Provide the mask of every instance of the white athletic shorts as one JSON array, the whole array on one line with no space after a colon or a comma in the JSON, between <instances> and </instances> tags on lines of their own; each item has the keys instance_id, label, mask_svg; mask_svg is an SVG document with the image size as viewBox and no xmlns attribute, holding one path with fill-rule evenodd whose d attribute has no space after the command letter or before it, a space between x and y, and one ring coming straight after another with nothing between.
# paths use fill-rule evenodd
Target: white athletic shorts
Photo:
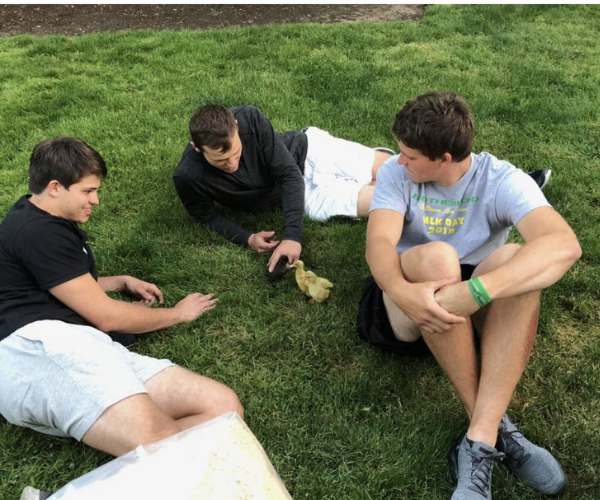
<instances>
[{"instance_id":1,"label":"white athletic shorts","mask_svg":"<svg viewBox=\"0 0 600 500\"><path fill-rule=\"evenodd\" d=\"M374 149L365 146L361 144L334 137L327 132L315 127L310 127L305 130L308 141L308 148L304 169L305 191L305 213L312 219L323 221L332 216L339 215L354 217L358 215L357 203L359 191L366 185L370 184L372 180L372 167L375 153Z\"/></svg>"},{"instance_id":2,"label":"white athletic shorts","mask_svg":"<svg viewBox=\"0 0 600 500\"><path fill-rule=\"evenodd\" d=\"M0 342L0 413L11 423L47 434L64 437L71 436L79 441L107 408L130 396L147 392L144 383L159 372L174 365L170 360L159 360L131 352L102 332L92 327L70 324L54 320L42 320L24 326Z\"/></svg>"}]
</instances>

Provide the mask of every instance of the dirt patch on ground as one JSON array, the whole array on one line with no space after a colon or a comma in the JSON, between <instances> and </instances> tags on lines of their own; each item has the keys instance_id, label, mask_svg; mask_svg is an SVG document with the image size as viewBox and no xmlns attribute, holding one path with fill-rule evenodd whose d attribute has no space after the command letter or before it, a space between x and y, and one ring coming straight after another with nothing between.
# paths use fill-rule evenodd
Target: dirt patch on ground
<instances>
[{"instance_id":1,"label":"dirt patch on ground","mask_svg":"<svg viewBox=\"0 0 600 500\"><path fill-rule=\"evenodd\" d=\"M155 5L112 5L0 5L0 36L10 36L20 34L49 35L54 34L77 35L101 31L117 31L135 29L214 29L239 26L296 23L325 23L363 21L416 21L422 18L427 5Z\"/></svg>"}]
</instances>

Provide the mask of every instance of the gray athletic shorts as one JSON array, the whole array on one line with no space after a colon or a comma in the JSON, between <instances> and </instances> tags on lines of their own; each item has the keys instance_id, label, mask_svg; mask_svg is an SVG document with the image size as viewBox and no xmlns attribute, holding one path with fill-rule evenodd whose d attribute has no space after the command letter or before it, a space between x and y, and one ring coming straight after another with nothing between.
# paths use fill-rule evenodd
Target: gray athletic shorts
<instances>
[{"instance_id":1,"label":"gray athletic shorts","mask_svg":"<svg viewBox=\"0 0 600 500\"><path fill-rule=\"evenodd\" d=\"M159 372L175 364L165 359L159 360L131 352L102 332L92 327L69 324L54 320L43 320L24 326L0 342L0 413L11 423L56 436L72 436L79 441L107 408L130 396L148 392L143 384Z\"/></svg>"}]
</instances>

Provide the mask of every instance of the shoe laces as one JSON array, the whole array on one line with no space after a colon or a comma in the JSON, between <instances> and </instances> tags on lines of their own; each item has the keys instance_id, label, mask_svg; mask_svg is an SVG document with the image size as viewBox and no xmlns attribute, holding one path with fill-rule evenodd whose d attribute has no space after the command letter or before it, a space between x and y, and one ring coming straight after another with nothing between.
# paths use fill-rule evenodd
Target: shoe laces
<instances>
[{"instance_id":1,"label":"shoe laces","mask_svg":"<svg viewBox=\"0 0 600 500\"><path fill-rule=\"evenodd\" d=\"M510 465L519 468L529 460L530 454L526 454L524 447L517 440L524 438L524 434L516 428L516 430L499 432L500 437L505 446L504 452Z\"/></svg>"},{"instance_id":2,"label":"shoe laces","mask_svg":"<svg viewBox=\"0 0 600 500\"><path fill-rule=\"evenodd\" d=\"M496 460L500 460L505 457L504 453L498 452L491 452L484 455L476 455L472 452L470 452L472 457L471 480L471 484L468 488L486 498L490 487L492 470Z\"/></svg>"}]
</instances>

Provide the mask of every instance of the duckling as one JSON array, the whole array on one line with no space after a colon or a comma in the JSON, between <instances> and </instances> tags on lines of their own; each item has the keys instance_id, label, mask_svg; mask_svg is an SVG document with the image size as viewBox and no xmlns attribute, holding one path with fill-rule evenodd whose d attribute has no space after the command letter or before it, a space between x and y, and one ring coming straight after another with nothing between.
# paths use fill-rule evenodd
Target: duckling
<instances>
[{"instance_id":1,"label":"duckling","mask_svg":"<svg viewBox=\"0 0 600 500\"><path fill-rule=\"evenodd\" d=\"M291 267L296 268L295 278L299 288L304 293L310 298L309 303L322 302L328 298L330 293L330 288L334 286L328 279L318 277L311 271L305 271L303 261L297 260Z\"/></svg>"},{"instance_id":2,"label":"duckling","mask_svg":"<svg viewBox=\"0 0 600 500\"><path fill-rule=\"evenodd\" d=\"M329 297L330 293L329 289L333 287L333 284L328 280L324 278L320 278L316 276L312 273L314 275L305 277L308 288L308 294L311 298L309 301L310 303L319 302L319 303L325 301Z\"/></svg>"},{"instance_id":3,"label":"duckling","mask_svg":"<svg viewBox=\"0 0 600 500\"><path fill-rule=\"evenodd\" d=\"M304 264L302 260L297 260L294 264L289 267L296 269L295 276L296 281L298 286L303 293L308 294L308 286L306 282L306 277L312 275L317 276L310 271L306 271L304 268Z\"/></svg>"}]
</instances>

